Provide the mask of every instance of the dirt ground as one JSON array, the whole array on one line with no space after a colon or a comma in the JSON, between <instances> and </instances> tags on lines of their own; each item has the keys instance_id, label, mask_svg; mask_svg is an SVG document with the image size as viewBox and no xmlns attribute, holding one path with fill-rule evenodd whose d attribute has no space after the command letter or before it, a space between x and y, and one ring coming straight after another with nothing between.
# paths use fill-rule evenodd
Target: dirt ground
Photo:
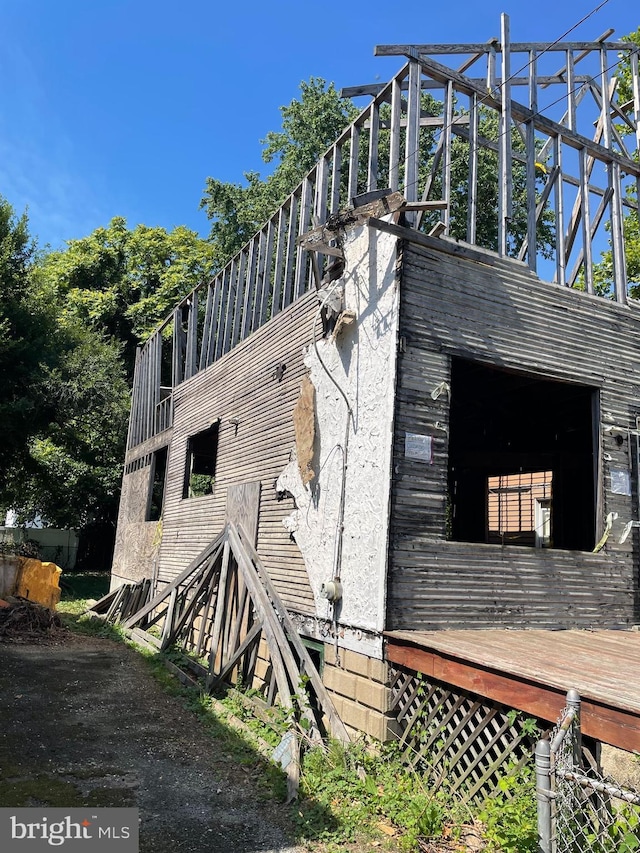
<instances>
[{"instance_id":1,"label":"dirt ground","mask_svg":"<svg viewBox=\"0 0 640 853\"><path fill-rule=\"evenodd\" d=\"M303 848L296 846L286 819L286 809L260 794L260 763L242 767L205 732L196 717L163 690L134 651L110 640L70 634L47 644L0 644L0 806L134 806L140 809L140 853L277 853L302 853Z\"/></svg>"}]
</instances>

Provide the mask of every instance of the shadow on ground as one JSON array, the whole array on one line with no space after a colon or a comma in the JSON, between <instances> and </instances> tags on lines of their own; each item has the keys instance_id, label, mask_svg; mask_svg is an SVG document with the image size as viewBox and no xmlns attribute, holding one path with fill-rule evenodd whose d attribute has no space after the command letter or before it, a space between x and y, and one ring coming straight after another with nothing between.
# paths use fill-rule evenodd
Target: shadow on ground
<instances>
[{"instance_id":1,"label":"shadow on ground","mask_svg":"<svg viewBox=\"0 0 640 853\"><path fill-rule=\"evenodd\" d=\"M141 809L140 853L186 852L255 853L297 851L286 807L274 802L270 786L265 785L265 762L226 728L212 738L195 715L178 698L168 695L152 676L143 658L131 649L107 639L67 633L44 645L0 644L0 806L132 806Z\"/></svg>"}]
</instances>

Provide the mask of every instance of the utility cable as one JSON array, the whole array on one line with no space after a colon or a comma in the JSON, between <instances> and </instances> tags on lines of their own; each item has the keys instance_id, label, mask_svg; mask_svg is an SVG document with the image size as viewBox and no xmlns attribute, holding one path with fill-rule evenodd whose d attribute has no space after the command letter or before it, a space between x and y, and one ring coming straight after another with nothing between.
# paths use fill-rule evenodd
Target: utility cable
<instances>
[{"instance_id":1,"label":"utility cable","mask_svg":"<svg viewBox=\"0 0 640 853\"><path fill-rule=\"evenodd\" d=\"M334 569L333 578L341 579L342 544L344 524L344 519L346 488L346 479L350 426L350 422L354 422L353 410L346 393L334 377L321 355L318 345L316 331L316 326L322 312L335 290L341 285L341 279L337 279L328 290L315 313L312 326L312 342L315 354L320 365L343 399L347 409L344 440L342 445L335 445L331 452L336 449L340 449L342 453L342 471L340 489L340 494L334 551ZM332 625L334 633L336 660L339 666L340 659L338 644L338 632L336 606L336 602L332 602Z\"/></svg>"},{"instance_id":2,"label":"utility cable","mask_svg":"<svg viewBox=\"0 0 640 853\"><path fill-rule=\"evenodd\" d=\"M560 36L550 43L539 53L514 72L505 80L500 82L496 87L500 91L505 84L527 69L541 56L548 52L582 24L608 4L609 0L603 0L600 3ZM571 93L567 92L556 100L533 112L531 119L544 115L544 111L566 99L585 86L585 82L575 85ZM419 143L413 151L389 165L390 172L392 168L397 169L408 157L417 155L421 149ZM487 93L478 101L477 108L487 103L487 97L496 97L491 93ZM470 116L470 110L465 108L456 114L456 118ZM606 68L603 73L607 73L617 66L620 60L618 59ZM496 144L505 136L508 130L500 132L495 140ZM414 181L405 185L404 189L418 185L418 178ZM477 143L475 149L470 151L470 155L474 154L482 148ZM595 82L596 77L590 77L588 82Z\"/></svg>"}]
</instances>

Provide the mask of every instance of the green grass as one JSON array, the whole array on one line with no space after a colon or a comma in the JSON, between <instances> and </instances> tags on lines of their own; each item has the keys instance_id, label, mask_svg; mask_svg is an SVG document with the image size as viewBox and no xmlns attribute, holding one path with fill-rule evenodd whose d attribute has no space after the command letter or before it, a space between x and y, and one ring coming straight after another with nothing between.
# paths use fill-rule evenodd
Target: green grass
<instances>
[{"instance_id":1,"label":"green grass","mask_svg":"<svg viewBox=\"0 0 640 853\"><path fill-rule=\"evenodd\" d=\"M420 839L442 837L443 830L453 840L462 826L472 818L471 810L460 806L455 797L443 787L434 793L421 775L404 765L400 751L394 744L373 749L362 740L346 747L334 742L323 748L307 749L303 756L299 801L292 806L290 814L298 839L313 849L344 851L362 843L382 849L418 851ZM62 601L58 608L67 627L79 632L117 640L135 648L145 661L149 671L167 693L175 697L194 714L218 748L233 764L252 771L258 797L283 801L286 795L286 778L280 769L257 752L249 736L230 728L205 691L185 687L166 668L164 659L178 661L174 650L165 655L139 647L118 627L84 615L88 600L101 598L108 590L109 576L95 574L67 575ZM530 773L525 771L519 777L507 780L479 813L486 828L487 850L509 853L529 853L536 850L535 801ZM267 728L232 694L220 699L231 714L241 718L253 733L272 743L275 729L282 733L289 725L284 718L272 728ZM393 838L386 838L380 826L395 833Z\"/></svg>"},{"instance_id":2,"label":"green grass","mask_svg":"<svg viewBox=\"0 0 640 853\"><path fill-rule=\"evenodd\" d=\"M76 632L121 641L126 639L122 631L115 625L85 615L90 602L97 601L109 591L110 575L105 573L89 572L85 573L63 573L60 584L62 591L61 600L56 609L65 627Z\"/></svg>"},{"instance_id":3,"label":"green grass","mask_svg":"<svg viewBox=\"0 0 640 853\"><path fill-rule=\"evenodd\" d=\"M109 591L110 575L106 573L90 572L83 573L65 573L61 576L62 604L82 603L92 599L97 601Z\"/></svg>"}]
</instances>

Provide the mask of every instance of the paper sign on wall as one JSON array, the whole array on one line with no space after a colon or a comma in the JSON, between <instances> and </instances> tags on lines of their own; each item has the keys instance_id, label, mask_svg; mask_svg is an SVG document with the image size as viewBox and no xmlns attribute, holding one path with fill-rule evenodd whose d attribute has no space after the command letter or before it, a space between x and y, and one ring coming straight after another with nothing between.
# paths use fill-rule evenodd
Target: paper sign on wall
<instances>
[{"instance_id":1,"label":"paper sign on wall","mask_svg":"<svg viewBox=\"0 0 640 853\"><path fill-rule=\"evenodd\" d=\"M425 462L429 464L433 464L432 440L432 436L427 435L416 434L405 432L405 457Z\"/></svg>"},{"instance_id":2,"label":"paper sign on wall","mask_svg":"<svg viewBox=\"0 0 640 853\"><path fill-rule=\"evenodd\" d=\"M629 469L613 469L610 471L611 491L614 494L618 494L627 496L631 496L631 482Z\"/></svg>"}]
</instances>

